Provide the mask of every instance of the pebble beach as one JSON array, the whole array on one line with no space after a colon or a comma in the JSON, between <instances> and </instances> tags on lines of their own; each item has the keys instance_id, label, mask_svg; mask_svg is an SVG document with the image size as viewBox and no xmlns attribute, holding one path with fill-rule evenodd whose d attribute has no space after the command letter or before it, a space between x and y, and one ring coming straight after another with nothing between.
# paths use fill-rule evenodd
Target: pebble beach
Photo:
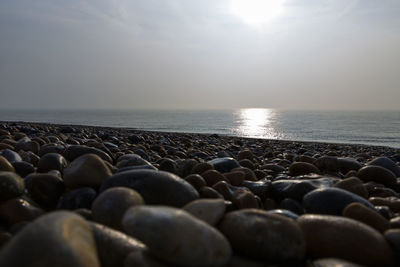
<instances>
[{"instance_id":1,"label":"pebble beach","mask_svg":"<svg viewBox=\"0 0 400 267\"><path fill-rule=\"evenodd\" d=\"M141 131L136 129L20 122L0 122L0 266L63 266L92 267L102 266L145 267L156 266L305 266L309 267L400 266L400 149L380 146L257 139L219 135Z\"/></svg>"}]
</instances>

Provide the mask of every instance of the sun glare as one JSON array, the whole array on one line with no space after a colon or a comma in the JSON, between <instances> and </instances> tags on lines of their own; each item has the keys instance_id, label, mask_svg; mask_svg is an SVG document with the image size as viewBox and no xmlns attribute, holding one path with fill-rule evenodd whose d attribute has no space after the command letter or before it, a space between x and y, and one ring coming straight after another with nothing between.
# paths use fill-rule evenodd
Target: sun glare
<instances>
[{"instance_id":1,"label":"sun glare","mask_svg":"<svg viewBox=\"0 0 400 267\"><path fill-rule=\"evenodd\" d=\"M241 109L239 112L240 124L237 130L238 130L241 135L249 137L262 138L277 138L277 135L273 126L272 122L275 116L273 109L251 108L246 109Z\"/></svg>"},{"instance_id":2,"label":"sun glare","mask_svg":"<svg viewBox=\"0 0 400 267\"><path fill-rule=\"evenodd\" d=\"M231 5L230 7L232 14L242 19L246 23L255 26L260 26L265 23L277 17L282 13L283 9L283 0L231 0Z\"/></svg>"}]
</instances>

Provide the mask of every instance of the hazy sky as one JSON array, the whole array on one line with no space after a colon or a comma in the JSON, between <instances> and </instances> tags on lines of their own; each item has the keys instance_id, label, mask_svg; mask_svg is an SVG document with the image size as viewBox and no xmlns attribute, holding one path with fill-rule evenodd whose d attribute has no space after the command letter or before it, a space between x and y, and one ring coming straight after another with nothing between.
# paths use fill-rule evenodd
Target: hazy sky
<instances>
[{"instance_id":1,"label":"hazy sky","mask_svg":"<svg viewBox=\"0 0 400 267\"><path fill-rule=\"evenodd\" d=\"M0 0L0 108L89 108L99 109L122 108L224 108L257 107L303 109L400 109L400 0L192 0Z\"/></svg>"}]
</instances>

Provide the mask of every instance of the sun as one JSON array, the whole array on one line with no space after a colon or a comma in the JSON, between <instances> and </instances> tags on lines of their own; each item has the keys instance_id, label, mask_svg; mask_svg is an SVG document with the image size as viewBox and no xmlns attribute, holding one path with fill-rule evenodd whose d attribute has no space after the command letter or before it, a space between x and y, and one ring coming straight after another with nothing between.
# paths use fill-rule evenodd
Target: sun
<instances>
[{"instance_id":1,"label":"sun","mask_svg":"<svg viewBox=\"0 0 400 267\"><path fill-rule=\"evenodd\" d=\"M283 9L283 4L284 0L231 0L230 9L232 14L242 19L246 23L255 26L260 26L265 23L269 21L278 17L282 13Z\"/></svg>"}]
</instances>

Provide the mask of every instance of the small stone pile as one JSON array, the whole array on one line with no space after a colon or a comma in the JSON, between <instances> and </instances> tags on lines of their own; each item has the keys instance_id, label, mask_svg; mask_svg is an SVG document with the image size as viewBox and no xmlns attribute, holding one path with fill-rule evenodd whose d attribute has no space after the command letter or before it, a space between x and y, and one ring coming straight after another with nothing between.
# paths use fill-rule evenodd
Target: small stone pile
<instances>
[{"instance_id":1,"label":"small stone pile","mask_svg":"<svg viewBox=\"0 0 400 267\"><path fill-rule=\"evenodd\" d=\"M326 267L337 266L400 266L400 149L357 145L269 140L210 135L152 132L114 128L15 122L1 122L0 127L0 266L74 266L78 267L139 266L310 266Z\"/></svg>"}]
</instances>

